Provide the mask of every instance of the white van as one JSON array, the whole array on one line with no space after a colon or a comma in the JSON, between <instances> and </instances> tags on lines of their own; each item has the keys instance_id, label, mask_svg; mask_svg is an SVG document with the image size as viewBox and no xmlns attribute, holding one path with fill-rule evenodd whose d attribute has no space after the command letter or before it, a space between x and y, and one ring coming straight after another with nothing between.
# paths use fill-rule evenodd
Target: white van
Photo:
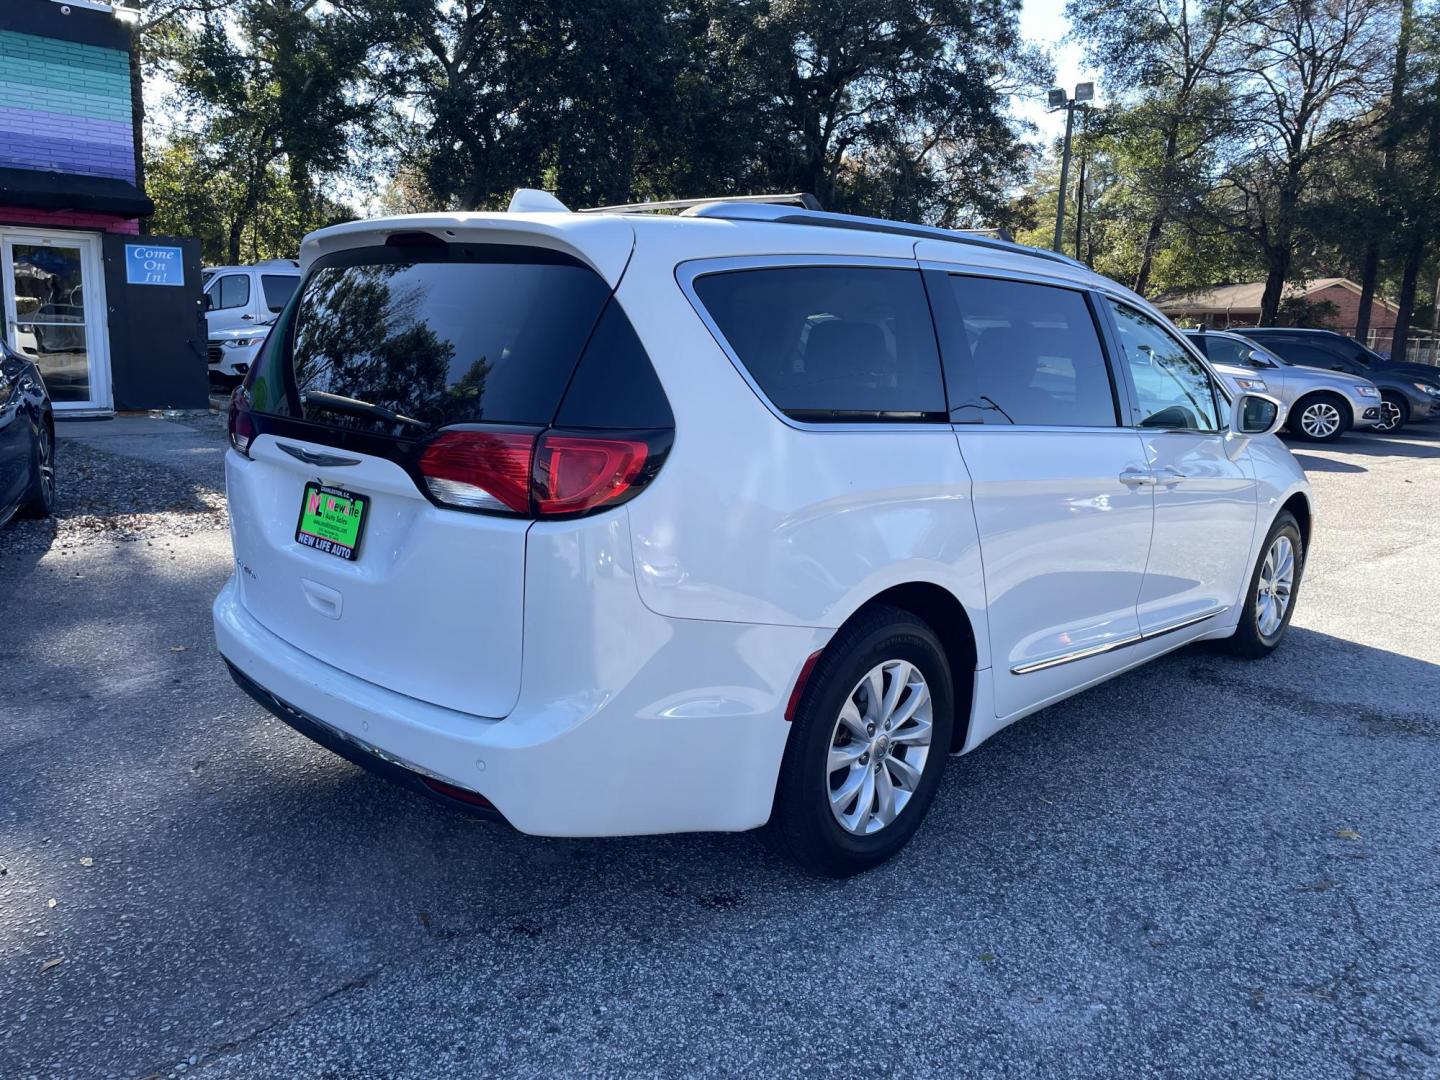
<instances>
[{"instance_id":1,"label":"white van","mask_svg":"<svg viewBox=\"0 0 1440 1080\"><path fill-rule=\"evenodd\" d=\"M1014 720L1192 641L1218 640L1243 657L1266 656L1287 634L1313 519L1306 476L1274 434L1281 409L1268 395L1230 392L1188 341L1147 301L1065 257L965 233L816 211L810 196L669 204L678 217L627 207L574 214L543 193L523 192L511 213L445 213L354 222L313 233L301 248L305 279L232 403L226 471L236 570L213 605L218 646L239 685L285 722L339 753L415 788L537 834L567 836L768 828L783 848L821 874L854 874L896 853L922 823L950 754L969 752Z\"/></svg>"},{"instance_id":2,"label":"white van","mask_svg":"<svg viewBox=\"0 0 1440 1080\"><path fill-rule=\"evenodd\" d=\"M245 330L274 320L294 293L300 282L301 274L298 262L291 260L274 260L251 266L206 267L202 274L208 332L211 339L219 331Z\"/></svg>"}]
</instances>

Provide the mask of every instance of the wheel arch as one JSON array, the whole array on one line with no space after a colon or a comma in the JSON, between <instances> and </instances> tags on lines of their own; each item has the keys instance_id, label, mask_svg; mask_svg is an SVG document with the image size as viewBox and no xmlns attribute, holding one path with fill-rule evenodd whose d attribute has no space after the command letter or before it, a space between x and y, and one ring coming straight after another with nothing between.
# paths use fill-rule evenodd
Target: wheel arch
<instances>
[{"instance_id":1,"label":"wheel arch","mask_svg":"<svg viewBox=\"0 0 1440 1080\"><path fill-rule=\"evenodd\" d=\"M978 656L975 624L962 602L949 589L930 581L912 581L889 587L867 599L846 619L836 634L852 621L876 606L889 606L909 612L927 623L939 638L949 664L955 698L956 714L949 751L956 752L964 745L973 719Z\"/></svg>"},{"instance_id":2,"label":"wheel arch","mask_svg":"<svg viewBox=\"0 0 1440 1080\"><path fill-rule=\"evenodd\" d=\"M1296 491L1280 507L1281 512L1288 511L1294 516L1299 526L1303 548L1301 553L1308 553L1310 546L1310 542L1312 523L1312 511L1309 499L1303 491Z\"/></svg>"}]
</instances>

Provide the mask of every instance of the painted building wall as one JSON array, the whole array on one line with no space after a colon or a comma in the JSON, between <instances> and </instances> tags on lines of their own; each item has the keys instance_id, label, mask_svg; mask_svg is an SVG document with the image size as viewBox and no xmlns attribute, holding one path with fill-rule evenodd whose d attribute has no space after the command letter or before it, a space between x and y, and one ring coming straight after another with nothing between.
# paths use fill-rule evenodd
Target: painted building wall
<instances>
[{"instance_id":1,"label":"painted building wall","mask_svg":"<svg viewBox=\"0 0 1440 1080\"><path fill-rule=\"evenodd\" d=\"M135 181L129 60L126 50L38 33L28 33L4 25L7 20L0 18L0 167L15 168ZM113 232L138 233L138 221L104 216L0 206L0 221L41 225L91 227ZM70 28L63 22L56 22L60 35ZM6 5L27 0L2 0Z\"/></svg>"}]
</instances>

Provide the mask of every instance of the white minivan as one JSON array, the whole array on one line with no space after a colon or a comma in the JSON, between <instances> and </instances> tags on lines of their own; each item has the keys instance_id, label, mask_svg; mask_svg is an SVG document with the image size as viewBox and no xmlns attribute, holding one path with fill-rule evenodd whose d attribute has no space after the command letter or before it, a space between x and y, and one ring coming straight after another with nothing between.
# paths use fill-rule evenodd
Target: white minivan
<instances>
[{"instance_id":1,"label":"white minivan","mask_svg":"<svg viewBox=\"0 0 1440 1080\"><path fill-rule=\"evenodd\" d=\"M949 755L969 752L1010 722L1194 640L1221 640L1242 657L1265 656L1281 642L1292 615L1313 521L1308 486L1296 460L1273 436L1280 409L1267 395L1230 394L1185 339L1147 301L1065 257L975 235L818 211L809 196L721 200L573 213L540 192L518 192L512 212L436 214L354 222L313 233L302 246L304 281L231 404L227 483L236 569L213 606L217 643L237 682L275 715L344 757L534 835L583 836L759 828L812 871L848 875L891 857L922 823Z\"/></svg>"}]
</instances>

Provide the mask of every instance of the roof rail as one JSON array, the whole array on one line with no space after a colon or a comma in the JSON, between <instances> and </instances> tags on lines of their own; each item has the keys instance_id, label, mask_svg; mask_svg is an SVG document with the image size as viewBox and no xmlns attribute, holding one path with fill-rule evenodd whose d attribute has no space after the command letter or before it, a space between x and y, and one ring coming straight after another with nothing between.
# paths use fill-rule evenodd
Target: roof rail
<instances>
[{"instance_id":1,"label":"roof rail","mask_svg":"<svg viewBox=\"0 0 1440 1080\"><path fill-rule=\"evenodd\" d=\"M718 204L752 203L797 206L809 211L819 212L824 210L816 196L810 193L789 193L735 196L722 196L622 204L581 209L578 213L643 213L664 210L682 210Z\"/></svg>"},{"instance_id":2,"label":"roof rail","mask_svg":"<svg viewBox=\"0 0 1440 1080\"><path fill-rule=\"evenodd\" d=\"M902 222L807 209L795 209L779 206L736 206L733 199L702 205L687 211L686 216L717 218L725 220L765 221L883 233L958 243L1029 256L1085 269L1084 264L1065 255L982 234Z\"/></svg>"}]
</instances>

